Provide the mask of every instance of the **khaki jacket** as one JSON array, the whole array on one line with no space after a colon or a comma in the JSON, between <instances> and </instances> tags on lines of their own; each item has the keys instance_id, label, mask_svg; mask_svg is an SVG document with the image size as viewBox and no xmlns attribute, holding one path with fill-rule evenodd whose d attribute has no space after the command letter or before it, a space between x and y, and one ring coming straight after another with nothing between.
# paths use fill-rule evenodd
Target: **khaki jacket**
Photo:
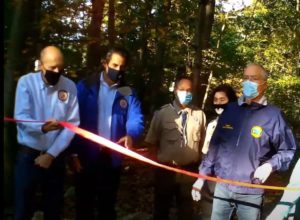
<instances>
[{"instance_id":1,"label":"khaki jacket","mask_svg":"<svg viewBox=\"0 0 300 220\"><path fill-rule=\"evenodd\" d=\"M185 129L182 126L181 110L174 101L173 104L168 104L161 107L160 110L156 111L152 119L145 141L157 147L157 155L158 161L165 163L171 163L175 165L188 165L192 163L196 163L200 161L201 150L205 135L205 130L206 118L203 111L194 107L188 107L183 110L188 112Z\"/></svg>"}]
</instances>

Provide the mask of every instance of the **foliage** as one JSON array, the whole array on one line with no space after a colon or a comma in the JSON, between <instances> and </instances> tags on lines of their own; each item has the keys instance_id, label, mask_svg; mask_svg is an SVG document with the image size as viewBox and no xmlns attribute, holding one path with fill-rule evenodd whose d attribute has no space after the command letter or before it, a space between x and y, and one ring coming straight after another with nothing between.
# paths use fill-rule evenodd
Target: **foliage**
<instances>
[{"instance_id":1,"label":"foliage","mask_svg":"<svg viewBox=\"0 0 300 220\"><path fill-rule=\"evenodd\" d=\"M247 63L254 62L262 64L269 73L268 89L267 96L270 102L280 107L286 115L289 122L293 125L295 132L299 132L300 128L300 117L299 108L300 98L299 94L300 84L299 73L297 73L297 67L299 70L299 56L300 52L299 48L300 40L298 39L295 31L299 21L299 12L296 11L296 1L287 1L282 0L278 1L256 1L249 7L244 8L243 10L230 12L227 15L223 13L217 13L214 34L212 41L216 42L215 38L220 31L221 24L226 22L226 27L223 34L218 56L212 87L221 82L226 82L232 85L240 93L240 81L243 69Z\"/></svg>"},{"instance_id":2,"label":"foliage","mask_svg":"<svg viewBox=\"0 0 300 220\"><path fill-rule=\"evenodd\" d=\"M203 68L213 73L211 88L222 82L231 83L239 93L240 89L239 83L243 69L248 62L257 62L263 64L270 73L268 98L286 112L288 119L294 126L299 127L297 123L299 116L299 62L299 35L299 14L296 10L296 0L260 1L253 1L252 5L235 11L225 12L221 4L227 0L219 0L216 5L214 22L209 48L203 51ZM122 45L130 51L131 57L131 64L127 80L136 88L143 103L144 112L149 115L158 107L172 98L169 88L176 76L185 73L191 73L191 66L195 63L196 39L196 30L199 6L197 1L173 0L160 1L156 0L125 0L121 1L115 0L114 8L115 45ZM63 49L67 64L66 68L70 77L77 81L90 73L86 68L87 49L92 40L88 36L88 28L90 24L92 12L92 1L82 0L42 0L40 4L39 21L34 24L38 26L40 33L36 37L32 36L28 41L27 48L37 47L26 54L26 59L19 64L23 69L15 74L20 75L31 70L33 65L24 65L25 61L33 62L38 56L38 51L47 44L57 45ZM105 1L101 30L100 53L95 59L100 60L105 51L110 45L110 37L108 32L109 18L109 1ZM7 12L5 24L6 30L10 30L10 26L13 16ZM8 10L13 11L14 4L9 4ZM9 34L5 33L5 41L9 41Z\"/></svg>"}]
</instances>

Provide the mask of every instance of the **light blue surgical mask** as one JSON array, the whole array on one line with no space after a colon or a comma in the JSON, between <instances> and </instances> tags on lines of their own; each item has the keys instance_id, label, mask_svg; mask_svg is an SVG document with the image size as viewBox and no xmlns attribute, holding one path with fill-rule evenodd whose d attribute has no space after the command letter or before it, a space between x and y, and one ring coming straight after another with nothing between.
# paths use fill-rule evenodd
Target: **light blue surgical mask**
<instances>
[{"instance_id":1,"label":"light blue surgical mask","mask_svg":"<svg viewBox=\"0 0 300 220\"><path fill-rule=\"evenodd\" d=\"M254 82L247 80L242 83L243 89L243 94L246 99L252 99L256 98L259 94L258 89L258 84Z\"/></svg>"},{"instance_id":2,"label":"light blue surgical mask","mask_svg":"<svg viewBox=\"0 0 300 220\"><path fill-rule=\"evenodd\" d=\"M177 96L179 101L181 105L188 105L192 100L192 94L191 92L183 91L177 91Z\"/></svg>"}]
</instances>

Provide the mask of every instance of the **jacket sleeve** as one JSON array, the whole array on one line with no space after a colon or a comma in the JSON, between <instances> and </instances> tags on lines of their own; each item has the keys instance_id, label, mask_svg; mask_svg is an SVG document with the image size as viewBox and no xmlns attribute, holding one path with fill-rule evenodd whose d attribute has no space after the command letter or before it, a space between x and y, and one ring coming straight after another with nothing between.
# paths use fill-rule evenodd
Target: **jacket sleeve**
<instances>
[{"instance_id":1,"label":"jacket sleeve","mask_svg":"<svg viewBox=\"0 0 300 220\"><path fill-rule=\"evenodd\" d=\"M135 93L133 92L131 99L129 104L127 117L126 128L127 135L131 136L133 139L135 143L136 143L143 133L144 129L144 117L141 111L141 104L139 100L137 98Z\"/></svg>"},{"instance_id":2,"label":"jacket sleeve","mask_svg":"<svg viewBox=\"0 0 300 220\"><path fill-rule=\"evenodd\" d=\"M207 154L202 161L199 167L199 173L205 175L212 175L214 174L214 170L215 158L218 153L218 148L219 146L218 141L219 143L218 132L219 127L217 124L216 131L217 132L214 132L211 138L211 140L208 147L209 149Z\"/></svg>"},{"instance_id":3,"label":"jacket sleeve","mask_svg":"<svg viewBox=\"0 0 300 220\"><path fill-rule=\"evenodd\" d=\"M77 85L77 97L79 109L79 113L81 121L80 124L82 123L82 112L83 97L84 97L83 93L84 89L84 85L83 81L79 81ZM75 134L75 136L72 140L68 149L68 153L71 154L78 154L79 151L78 150L79 146L81 145L82 139L79 135Z\"/></svg>"},{"instance_id":4,"label":"jacket sleeve","mask_svg":"<svg viewBox=\"0 0 300 220\"><path fill-rule=\"evenodd\" d=\"M214 131L215 129L216 123L217 123L216 119L212 121L208 124L206 131L205 140L202 148L202 152L203 154L207 154L209 149L209 145Z\"/></svg>"},{"instance_id":5,"label":"jacket sleeve","mask_svg":"<svg viewBox=\"0 0 300 220\"><path fill-rule=\"evenodd\" d=\"M204 112L202 110L201 128L200 127L201 131L200 130L201 134L201 139L199 145L199 152L201 155L202 151L201 149L203 148L205 142L206 130L206 116Z\"/></svg>"},{"instance_id":6,"label":"jacket sleeve","mask_svg":"<svg viewBox=\"0 0 300 220\"><path fill-rule=\"evenodd\" d=\"M159 134L161 134L160 122L159 115L159 111L155 111L152 118L149 129L148 130L145 140L146 143L151 143L149 144L153 145L157 147L159 142L160 137Z\"/></svg>"},{"instance_id":7,"label":"jacket sleeve","mask_svg":"<svg viewBox=\"0 0 300 220\"><path fill-rule=\"evenodd\" d=\"M290 164L292 160L296 150L297 146L296 141L293 135L292 131L287 125L282 112L280 112L277 117L275 123L275 125L273 131L272 141L273 149L274 147L276 153L272 156L272 158L265 162L271 163L273 170L279 170L283 171L288 170Z\"/></svg>"}]
</instances>

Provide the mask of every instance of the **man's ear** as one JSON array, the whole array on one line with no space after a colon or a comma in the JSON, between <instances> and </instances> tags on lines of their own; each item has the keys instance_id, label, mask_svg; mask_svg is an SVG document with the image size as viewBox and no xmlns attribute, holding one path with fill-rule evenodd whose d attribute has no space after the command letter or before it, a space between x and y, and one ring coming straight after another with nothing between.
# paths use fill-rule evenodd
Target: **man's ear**
<instances>
[{"instance_id":1,"label":"man's ear","mask_svg":"<svg viewBox=\"0 0 300 220\"><path fill-rule=\"evenodd\" d=\"M264 93L267 89L268 85L267 80L263 86L263 91Z\"/></svg>"},{"instance_id":2,"label":"man's ear","mask_svg":"<svg viewBox=\"0 0 300 220\"><path fill-rule=\"evenodd\" d=\"M175 98L177 94L177 89L175 87L173 92L174 96Z\"/></svg>"},{"instance_id":3,"label":"man's ear","mask_svg":"<svg viewBox=\"0 0 300 220\"><path fill-rule=\"evenodd\" d=\"M107 65L107 63L105 59L101 59L101 61L100 62L103 68L106 69Z\"/></svg>"},{"instance_id":4,"label":"man's ear","mask_svg":"<svg viewBox=\"0 0 300 220\"><path fill-rule=\"evenodd\" d=\"M41 61L39 60L35 60L34 65L34 71L40 71L41 69Z\"/></svg>"}]
</instances>

